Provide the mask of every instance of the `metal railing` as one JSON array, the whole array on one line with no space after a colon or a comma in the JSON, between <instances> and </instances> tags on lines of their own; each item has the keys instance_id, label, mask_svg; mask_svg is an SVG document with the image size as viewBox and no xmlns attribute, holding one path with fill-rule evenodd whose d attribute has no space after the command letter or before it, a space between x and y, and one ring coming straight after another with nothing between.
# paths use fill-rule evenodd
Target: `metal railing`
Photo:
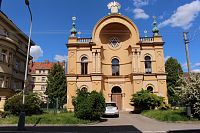
<instances>
[{"instance_id":1,"label":"metal railing","mask_svg":"<svg viewBox=\"0 0 200 133\"><path fill-rule=\"evenodd\" d=\"M78 42L81 43L87 43L92 42L92 38L78 38Z\"/></svg>"}]
</instances>

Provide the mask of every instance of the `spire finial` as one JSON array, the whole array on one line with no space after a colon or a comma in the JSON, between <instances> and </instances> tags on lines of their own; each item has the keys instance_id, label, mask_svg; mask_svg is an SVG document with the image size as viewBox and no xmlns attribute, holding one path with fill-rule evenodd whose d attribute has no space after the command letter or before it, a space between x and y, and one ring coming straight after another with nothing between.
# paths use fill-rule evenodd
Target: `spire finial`
<instances>
[{"instance_id":1,"label":"spire finial","mask_svg":"<svg viewBox=\"0 0 200 133\"><path fill-rule=\"evenodd\" d=\"M154 21L156 21L156 16L153 16Z\"/></svg>"},{"instance_id":2,"label":"spire finial","mask_svg":"<svg viewBox=\"0 0 200 133\"><path fill-rule=\"evenodd\" d=\"M115 1L111 2L107 5L108 9L111 9L111 14L115 14L120 12L118 11L121 7L120 3L119 3Z\"/></svg>"},{"instance_id":3,"label":"spire finial","mask_svg":"<svg viewBox=\"0 0 200 133\"><path fill-rule=\"evenodd\" d=\"M148 31L145 29L144 31L145 37L149 37L147 35Z\"/></svg>"},{"instance_id":4,"label":"spire finial","mask_svg":"<svg viewBox=\"0 0 200 133\"><path fill-rule=\"evenodd\" d=\"M154 21L153 24L153 30L152 31L154 36L158 36L159 34L159 28L157 26L156 16L153 16Z\"/></svg>"},{"instance_id":5,"label":"spire finial","mask_svg":"<svg viewBox=\"0 0 200 133\"><path fill-rule=\"evenodd\" d=\"M71 37L76 37L76 33L77 33L75 21L76 21L76 17L74 17L76 16L72 17L72 22L73 20L71 32Z\"/></svg>"}]
</instances>

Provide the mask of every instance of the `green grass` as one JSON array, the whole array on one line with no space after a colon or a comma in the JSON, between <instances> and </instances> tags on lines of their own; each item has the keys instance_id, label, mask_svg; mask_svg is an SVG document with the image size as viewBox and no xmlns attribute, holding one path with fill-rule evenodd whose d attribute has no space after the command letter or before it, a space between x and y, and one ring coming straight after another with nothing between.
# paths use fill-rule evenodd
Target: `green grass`
<instances>
[{"instance_id":1,"label":"green grass","mask_svg":"<svg viewBox=\"0 0 200 133\"><path fill-rule=\"evenodd\" d=\"M180 121L193 121L197 119L194 119L187 117L185 112L182 110L149 110L147 111L143 111L142 114L143 115L157 120L162 121L170 121L168 122L173 121L171 122Z\"/></svg>"},{"instance_id":2,"label":"green grass","mask_svg":"<svg viewBox=\"0 0 200 133\"><path fill-rule=\"evenodd\" d=\"M91 123L91 121L78 119L79 118L74 117L74 114L72 113L63 113L59 114L45 114L39 115L27 116L26 119L26 124L34 124L40 119L41 119L38 124L84 124ZM0 124L17 124L18 120L18 117L14 116L10 116L6 118L0 118Z\"/></svg>"},{"instance_id":3,"label":"green grass","mask_svg":"<svg viewBox=\"0 0 200 133\"><path fill-rule=\"evenodd\" d=\"M0 118L0 124L16 124L18 122L18 118L15 116L10 116L6 118Z\"/></svg>"}]
</instances>

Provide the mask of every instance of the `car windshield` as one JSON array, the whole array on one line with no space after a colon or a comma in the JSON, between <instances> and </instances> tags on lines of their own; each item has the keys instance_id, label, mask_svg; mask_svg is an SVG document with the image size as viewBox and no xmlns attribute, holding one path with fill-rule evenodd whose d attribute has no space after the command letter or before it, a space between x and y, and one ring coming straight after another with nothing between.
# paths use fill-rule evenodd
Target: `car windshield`
<instances>
[{"instance_id":1,"label":"car windshield","mask_svg":"<svg viewBox=\"0 0 200 133\"><path fill-rule=\"evenodd\" d=\"M111 106L116 107L116 103L106 103L106 106Z\"/></svg>"}]
</instances>

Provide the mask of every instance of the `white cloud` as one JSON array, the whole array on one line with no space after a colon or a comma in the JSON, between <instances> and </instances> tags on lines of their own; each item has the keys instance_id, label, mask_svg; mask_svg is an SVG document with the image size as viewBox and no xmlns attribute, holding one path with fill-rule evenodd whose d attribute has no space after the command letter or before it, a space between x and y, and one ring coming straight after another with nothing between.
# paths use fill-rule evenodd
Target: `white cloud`
<instances>
[{"instance_id":1,"label":"white cloud","mask_svg":"<svg viewBox=\"0 0 200 133\"><path fill-rule=\"evenodd\" d=\"M195 67L200 67L200 63L195 63Z\"/></svg>"},{"instance_id":2,"label":"white cloud","mask_svg":"<svg viewBox=\"0 0 200 133\"><path fill-rule=\"evenodd\" d=\"M164 21L160 24L159 23L159 27L163 27L169 25L172 27L180 27L184 29L184 30L188 29L192 26L192 22L196 19L200 11L200 0L196 0L188 4L183 5L183 6L178 7L174 14L168 19Z\"/></svg>"},{"instance_id":3,"label":"white cloud","mask_svg":"<svg viewBox=\"0 0 200 133\"><path fill-rule=\"evenodd\" d=\"M158 0L131 0L133 1L133 5L136 7L140 7L149 5L151 3L152 4Z\"/></svg>"},{"instance_id":4,"label":"white cloud","mask_svg":"<svg viewBox=\"0 0 200 133\"><path fill-rule=\"evenodd\" d=\"M145 13L145 11L143 9L137 8L133 10L135 20L136 19L148 19L149 17L149 15Z\"/></svg>"},{"instance_id":5,"label":"white cloud","mask_svg":"<svg viewBox=\"0 0 200 133\"><path fill-rule=\"evenodd\" d=\"M200 69L193 69L192 72L196 73L200 73Z\"/></svg>"},{"instance_id":6,"label":"white cloud","mask_svg":"<svg viewBox=\"0 0 200 133\"><path fill-rule=\"evenodd\" d=\"M172 56L167 56L164 58L165 62Z\"/></svg>"},{"instance_id":7,"label":"white cloud","mask_svg":"<svg viewBox=\"0 0 200 133\"><path fill-rule=\"evenodd\" d=\"M139 7L145 6L149 4L149 0L133 0L133 2L134 6Z\"/></svg>"},{"instance_id":8,"label":"white cloud","mask_svg":"<svg viewBox=\"0 0 200 133\"><path fill-rule=\"evenodd\" d=\"M43 56L43 51L40 46L34 45L36 46L31 46L30 53L30 54L33 58L34 61Z\"/></svg>"},{"instance_id":9,"label":"white cloud","mask_svg":"<svg viewBox=\"0 0 200 133\"><path fill-rule=\"evenodd\" d=\"M166 10L165 12L164 12L159 16L157 17L161 20L163 20L167 14Z\"/></svg>"},{"instance_id":10,"label":"white cloud","mask_svg":"<svg viewBox=\"0 0 200 133\"><path fill-rule=\"evenodd\" d=\"M65 55L55 55L54 60L61 62L65 61L66 63L67 59L67 56Z\"/></svg>"}]
</instances>

